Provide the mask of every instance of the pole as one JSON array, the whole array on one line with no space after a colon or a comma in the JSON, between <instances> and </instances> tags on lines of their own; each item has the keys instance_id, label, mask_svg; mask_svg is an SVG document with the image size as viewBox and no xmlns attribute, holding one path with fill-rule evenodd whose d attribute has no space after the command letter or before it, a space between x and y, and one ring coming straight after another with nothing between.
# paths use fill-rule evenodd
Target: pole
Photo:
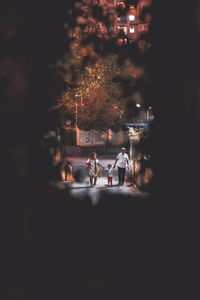
<instances>
[{"instance_id":1,"label":"pole","mask_svg":"<svg viewBox=\"0 0 200 300\"><path fill-rule=\"evenodd\" d=\"M133 133L130 127L129 128L129 132L130 148L130 152L131 168L131 173L133 184L134 185L136 184L135 179L135 153L134 144L135 140L133 135L132 137Z\"/></svg>"},{"instance_id":2,"label":"pole","mask_svg":"<svg viewBox=\"0 0 200 300\"><path fill-rule=\"evenodd\" d=\"M75 105L76 109L75 114L75 127L77 131L77 122L78 118L77 114L78 116L77 105L77 98L76 100L76 104Z\"/></svg>"},{"instance_id":3,"label":"pole","mask_svg":"<svg viewBox=\"0 0 200 300\"><path fill-rule=\"evenodd\" d=\"M130 152L131 168L131 175L133 180L133 184L135 184L135 162L134 155L135 157L134 148L134 144L132 139L130 139Z\"/></svg>"},{"instance_id":4,"label":"pole","mask_svg":"<svg viewBox=\"0 0 200 300\"><path fill-rule=\"evenodd\" d=\"M149 124L149 109L147 109L146 115L147 127Z\"/></svg>"},{"instance_id":5,"label":"pole","mask_svg":"<svg viewBox=\"0 0 200 300\"><path fill-rule=\"evenodd\" d=\"M79 145L80 143L80 137L79 133L78 124L77 125L78 121L78 110L77 99L76 97L76 101L75 108L76 106L75 117L75 124L76 138L76 145Z\"/></svg>"},{"instance_id":6,"label":"pole","mask_svg":"<svg viewBox=\"0 0 200 300\"><path fill-rule=\"evenodd\" d=\"M132 172L133 182L133 186L135 183L135 154L134 147L134 143L132 140Z\"/></svg>"}]
</instances>

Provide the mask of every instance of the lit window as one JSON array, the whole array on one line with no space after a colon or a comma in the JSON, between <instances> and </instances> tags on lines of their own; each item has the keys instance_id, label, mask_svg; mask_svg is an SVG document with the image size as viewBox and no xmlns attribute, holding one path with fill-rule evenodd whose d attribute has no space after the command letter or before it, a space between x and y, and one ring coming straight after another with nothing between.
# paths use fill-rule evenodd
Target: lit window
<instances>
[{"instance_id":1,"label":"lit window","mask_svg":"<svg viewBox=\"0 0 200 300\"><path fill-rule=\"evenodd\" d=\"M129 15L129 19L130 21L134 21L135 19L135 15Z\"/></svg>"},{"instance_id":2,"label":"lit window","mask_svg":"<svg viewBox=\"0 0 200 300\"><path fill-rule=\"evenodd\" d=\"M119 6L123 9L125 8L125 2L123 1L118 1L117 4Z\"/></svg>"},{"instance_id":3,"label":"lit window","mask_svg":"<svg viewBox=\"0 0 200 300\"><path fill-rule=\"evenodd\" d=\"M134 33L135 30L134 27L130 27L130 33Z\"/></svg>"},{"instance_id":4,"label":"lit window","mask_svg":"<svg viewBox=\"0 0 200 300\"><path fill-rule=\"evenodd\" d=\"M127 34L127 27L120 27L121 30L124 31L125 34Z\"/></svg>"}]
</instances>

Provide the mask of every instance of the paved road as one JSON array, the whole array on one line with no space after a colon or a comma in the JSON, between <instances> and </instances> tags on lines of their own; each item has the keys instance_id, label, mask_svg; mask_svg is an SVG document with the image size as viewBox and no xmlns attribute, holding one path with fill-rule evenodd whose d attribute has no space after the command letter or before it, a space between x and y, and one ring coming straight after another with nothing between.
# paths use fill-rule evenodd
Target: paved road
<instances>
[{"instance_id":1,"label":"paved road","mask_svg":"<svg viewBox=\"0 0 200 300\"><path fill-rule=\"evenodd\" d=\"M85 165L87 158L83 157L73 158L75 157L68 157L67 159L71 162L73 169L73 182L68 182L64 181L63 183L68 185L71 189L72 195L80 199L85 199L88 195L94 205L97 204L102 192L107 193L113 196L115 194L124 196L135 197L135 196L144 198L148 197L148 194L142 193L138 190L132 187L127 180L129 173L127 169L126 174L126 180L124 186L117 186L118 182L117 169L116 167L114 171L113 186L108 188L107 181L106 172L102 171L102 177L98 178L96 187L90 187L89 178L86 169ZM98 158L103 166L106 167L108 163L114 165L114 159L98 157Z\"/></svg>"}]
</instances>

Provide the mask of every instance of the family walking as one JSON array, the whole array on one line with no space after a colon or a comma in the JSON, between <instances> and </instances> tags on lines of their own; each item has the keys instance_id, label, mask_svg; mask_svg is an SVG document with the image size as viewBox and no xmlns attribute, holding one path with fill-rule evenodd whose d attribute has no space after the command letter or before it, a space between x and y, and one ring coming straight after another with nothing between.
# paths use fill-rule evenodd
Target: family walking
<instances>
[{"instance_id":1,"label":"family walking","mask_svg":"<svg viewBox=\"0 0 200 300\"><path fill-rule=\"evenodd\" d=\"M97 159L97 155L94 151L88 160L87 159L86 165L88 173L90 180L90 186L92 187L96 185L98 177L102 177L101 176L100 166L107 174L107 180L108 186L112 186L113 185L113 181L114 174L113 176L113 171L117 164L118 170L118 186L124 185L125 174L126 172L126 168L127 166L129 170L129 160L128 155L124 152L126 152L126 148L121 148L121 152L118 154L116 158L113 166L110 164L107 165L107 168L103 167L99 160Z\"/></svg>"},{"instance_id":2,"label":"family walking","mask_svg":"<svg viewBox=\"0 0 200 300\"><path fill-rule=\"evenodd\" d=\"M97 158L97 154L94 152L93 152L90 157L87 161L86 164L90 180L90 184L91 186L95 186L97 182L97 177L100 177L101 175L101 173L99 167L101 167L104 171L105 169L101 164Z\"/></svg>"}]
</instances>

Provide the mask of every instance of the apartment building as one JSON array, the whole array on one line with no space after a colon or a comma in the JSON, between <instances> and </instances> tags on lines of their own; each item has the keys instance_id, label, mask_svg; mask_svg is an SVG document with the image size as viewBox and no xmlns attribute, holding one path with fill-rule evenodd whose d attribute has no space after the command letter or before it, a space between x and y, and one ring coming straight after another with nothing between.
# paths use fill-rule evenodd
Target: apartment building
<instances>
[{"instance_id":1,"label":"apartment building","mask_svg":"<svg viewBox=\"0 0 200 300\"><path fill-rule=\"evenodd\" d=\"M140 38L141 34L148 32L150 23L151 23L151 18L150 14L146 14L144 20L141 19L141 13L144 7L149 7L151 4L151 0L139 0L137 6L131 5L130 1L122 0L84 0L82 6L83 11L84 9L84 15L78 19L78 23L84 25L82 31L80 28L76 28L76 32L73 33L73 37L85 33L96 33L97 35L110 37L118 35L125 42L127 38L131 42L137 41ZM101 7L103 14L108 22L106 25L105 22L98 21L92 17L92 10L96 6Z\"/></svg>"}]
</instances>

